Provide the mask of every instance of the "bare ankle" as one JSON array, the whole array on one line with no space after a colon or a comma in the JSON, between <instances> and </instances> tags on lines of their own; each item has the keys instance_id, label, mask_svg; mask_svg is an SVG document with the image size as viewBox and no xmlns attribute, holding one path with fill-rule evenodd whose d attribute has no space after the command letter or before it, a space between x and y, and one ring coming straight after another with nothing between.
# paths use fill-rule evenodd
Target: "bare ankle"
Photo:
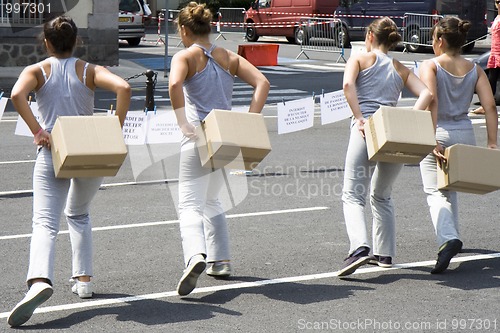
<instances>
[{"instance_id":1,"label":"bare ankle","mask_svg":"<svg viewBox=\"0 0 500 333\"><path fill-rule=\"evenodd\" d=\"M75 279L81 282L90 282L91 277L89 276L78 276L80 277L76 277Z\"/></svg>"}]
</instances>

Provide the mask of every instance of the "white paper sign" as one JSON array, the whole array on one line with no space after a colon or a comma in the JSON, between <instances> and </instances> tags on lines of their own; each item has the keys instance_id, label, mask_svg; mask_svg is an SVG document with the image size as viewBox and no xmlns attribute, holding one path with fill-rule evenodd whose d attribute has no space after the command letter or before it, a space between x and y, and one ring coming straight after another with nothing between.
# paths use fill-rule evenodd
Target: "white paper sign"
<instances>
[{"instance_id":1,"label":"white paper sign","mask_svg":"<svg viewBox=\"0 0 500 333\"><path fill-rule=\"evenodd\" d=\"M141 145L145 144L146 140L147 124L147 116L145 112L141 111L129 111L125 119L122 131L124 139L126 145Z\"/></svg>"},{"instance_id":2,"label":"white paper sign","mask_svg":"<svg viewBox=\"0 0 500 333\"><path fill-rule=\"evenodd\" d=\"M157 112L156 114L151 112L148 113L148 122L146 138L146 143L149 144L172 143L177 143L181 142L183 136L181 131L177 123L175 112L171 111L165 112Z\"/></svg>"},{"instance_id":3,"label":"white paper sign","mask_svg":"<svg viewBox=\"0 0 500 333\"><path fill-rule=\"evenodd\" d=\"M334 92L327 93L320 97L321 115L321 124L323 125L343 120L348 118L352 116L352 112L348 104L343 91L339 90Z\"/></svg>"},{"instance_id":4,"label":"white paper sign","mask_svg":"<svg viewBox=\"0 0 500 333\"><path fill-rule=\"evenodd\" d=\"M289 133L306 129L313 126L314 118L314 101L311 96L302 99L291 101L284 103L278 103L277 107L278 117L278 134Z\"/></svg>"},{"instance_id":5,"label":"white paper sign","mask_svg":"<svg viewBox=\"0 0 500 333\"><path fill-rule=\"evenodd\" d=\"M1 98L0 99L0 119L1 119L5 110L8 99L8 98L3 97Z\"/></svg>"},{"instance_id":6,"label":"white paper sign","mask_svg":"<svg viewBox=\"0 0 500 333\"><path fill-rule=\"evenodd\" d=\"M19 114L17 121L15 132L15 135L33 137L33 135L31 131L26 123L20 115ZM30 105L31 110L37 121L40 122L41 115L38 111L38 106L36 102L31 102Z\"/></svg>"},{"instance_id":7,"label":"white paper sign","mask_svg":"<svg viewBox=\"0 0 500 333\"><path fill-rule=\"evenodd\" d=\"M414 64L413 71L416 76L419 77L419 71L420 67L417 61L414 61Z\"/></svg>"}]
</instances>

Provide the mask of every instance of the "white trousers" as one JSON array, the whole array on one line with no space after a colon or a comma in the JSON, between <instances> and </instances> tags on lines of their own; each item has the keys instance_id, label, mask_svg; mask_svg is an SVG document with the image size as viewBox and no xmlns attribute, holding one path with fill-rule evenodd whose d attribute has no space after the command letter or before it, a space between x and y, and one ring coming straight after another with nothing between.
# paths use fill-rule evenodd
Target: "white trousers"
<instances>
[{"instance_id":1,"label":"white trousers","mask_svg":"<svg viewBox=\"0 0 500 333\"><path fill-rule=\"evenodd\" d=\"M373 255L394 257L396 250L394 209L391 194L393 185L404 164L377 162L369 162L368 157L366 143L355 124L352 124L345 164L343 193L342 197L345 222L350 244L349 255L362 246L370 248L365 217L366 196L370 192L370 204L372 209L373 221L372 229Z\"/></svg>"},{"instance_id":2,"label":"white trousers","mask_svg":"<svg viewBox=\"0 0 500 333\"><path fill-rule=\"evenodd\" d=\"M225 213L218 198L219 192L225 183L226 175L224 169L212 170L201 166L199 155L194 141L186 141L181 145L179 183L179 210L180 228L185 265L187 266L189 261L192 256L200 253L206 255L208 262L224 260L230 260L229 237Z\"/></svg>"},{"instance_id":3,"label":"white trousers","mask_svg":"<svg viewBox=\"0 0 500 333\"><path fill-rule=\"evenodd\" d=\"M72 249L72 277L88 275L93 276L92 255L92 237L91 224L89 216L89 208L91 201L97 192L102 182L102 178L85 178L63 179L55 178L50 149L42 148L37 155L33 176L33 230L30 248L30 257L27 281L37 278L45 278L53 282L54 261L56 240L59 229L60 220L63 209L66 216Z\"/></svg>"},{"instance_id":4,"label":"white trousers","mask_svg":"<svg viewBox=\"0 0 500 333\"><path fill-rule=\"evenodd\" d=\"M432 153L424 158L420 163L421 175L423 183L424 191L427 195L427 201L430 211L431 218L436 234L438 246L440 246L446 242L453 239L460 239L458 220L458 210L457 193L454 191L442 191L437 189L437 165L435 157ZM475 138L473 128L471 127L466 129L446 130L441 128L437 128L436 133L436 140L445 148L457 143L461 143L471 145L475 145Z\"/></svg>"}]
</instances>

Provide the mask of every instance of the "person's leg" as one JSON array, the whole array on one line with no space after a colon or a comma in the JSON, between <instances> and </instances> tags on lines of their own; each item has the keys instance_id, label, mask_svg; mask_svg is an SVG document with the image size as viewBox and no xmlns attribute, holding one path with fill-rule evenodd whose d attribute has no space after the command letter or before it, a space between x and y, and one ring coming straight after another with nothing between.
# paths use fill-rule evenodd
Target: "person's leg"
<instances>
[{"instance_id":1,"label":"person's leg","mask_svg":"<svg viewBox=\"0 0 500 333\"><path fill-rule=\"evenodd\" d=\"M43 278L49 280L51 285L53 282L53 275L55 251L55 244L59 228L60 218L66 199L70 182L69 179L61 179L55 178L50 150L43 148L38 153L34 169L33 178L33 230L30 248L30 259L27 277L28 284L32 279Z\"/></svg>"},{"instance_id":2,"label":"person's leg","mask_svg":"<svg viewBox=\"0 0 500 333\"><path fill-rule=\"evenodd\" d=\"M65 214L69 232L72 249L72 277L75 281L72 291L77 294L82 298L88 298L92 297L93 291L90 283L90 279L93 275L93 255L92 232L92 226L89 214L90 206L92 200L98 191L103 179L104 178L76 178L72 179L66 203Z\"/></svg>"},{"instance_id":3,"label":"person's leg","mask_svg":"<svg viewBox=\"0 0 500 333\"><path fill-rule=\"evenodd\" d=\"M179 210L180 228L185 265L187 266L192 256L199 254L207 255L205 240L204 227L204 211L206 203L208 186L210 178L210 169L202 167L200 161L198 153L194 142L189 141L182 146L180 157L179 192Z\"/></svg>"},{"instance_id":4,"label":"person's leg","mask_svg":"<svg viewBox=\"0 0 500 333\"><path fill-rule=\"evenodd\" d=\"M373 254L379 256L390 257L394 257L396 252L396 244L395 221L393 201L391 196L393 185L404 164L394 163L388 163L378 162L372 178L371 185L370 201L372 209L373 219Z\"/></svg>"},{"instance_id":5,"label":"person's leg","mask_svg":"<svg viewBox=\"0 0 500 333\"><path fill-rule=\"evenodd\" d=\"M229 241L229 237L225 213L218 198L218 195L222 187L226 184L225 179L225 169L218 169L211 173L208 187L206 204L204 212L204 228L207 251L207 261L210 262L230 260Z\"/></svg>"},{"instance_id":6,"label":"person's leg","mask_svg":"<svg viewBox=\"0 0 500 333\"><path fill-rule=\"evenodd\" d=\"M177 287L178 294L182 296L188 295L196 286L197 280L199 276L206 268L206 246L204 230L204 219L203 214L205 209L210 170L201 166L200 160L197 149L193 140L182 144L180 158L179 189L179 210L180 228L185 266L186 267Z\"/></svg>"},{"instance_id":7,"label":"person's leg","mask_svg":"<svg viewBox=\"0 0 500 333\"><path fill-rule=\"evenodd\" d=\"M219 193L222 187L227 184L227 171L224 169L218 169L211 174L208 188L206 205L204 213L204 228L207 251L207 262L212 264L207 270L208 275L219 277L227 277L231 275L232 271L230 261L230 257L229 234L224 210L218 198Z\"/></svg>"},{"instance_id":8,"label":"person's leg","mask_svg":"<svg viewBox=\"0 0 500 333\"><path fill-rule=\"evenodd\" d=\"M373 172L374 164L369 162L367 153L365 140L359 132L355 124L351 130L344 171L344 182L342 199L344 216L347 232L350 242L349 256L345 259L343 268L339 270L338 276L344 276L352 274L357 268L369 262L370 259L369 254L370 249L365 219L365 214L366 198L368 191L369 181Z\"/></svg>"},{"instance_id":9,"label":"person's leg","mask_svg":"<svg viewBox=\"0 0 500 333\"><path fill-rule=\"evenodd\" d=\"M431 153L420 163L421 174L425 193L427 194L427 202L429 206L431 218L435 231L439 249L437 262L435 268L430 272L434 274L443 272L448 267L450 260L462 249L458 225L458 210L457 193L454 191L438 190L437 185L437 165L435 156ZM448 147L454 144L459 143L475 145L475 140L474 133L472 128L448 131L440 128L436 130L436 140L444 147Z\"/></svg>"},{"instance_id":10,"label":"person's leg","mask_svg":"<svg viewBox=\"0 0 500 333\"><path fill-rule=\"evenodd\" d=\"M371 165L368 159L365 140L360 134L355 124L351 129L350 138L346 156L344 175L343 196L342 194L343 209L347 232L350 242L349 255L361 247L370 248L365 219L365 215L366 197L368 193L370 178L374 168L373 164Z\"/></svg>"},{"instance_id":11,"label":"person's leg","mask_svg":"<svg viewBox=\"0 0 500 333\"><path fill-rule=\"evenodd\" d=\"M492 68L488 69L488 77L493 94L495 97L497 87L497 83L499 76L500 72L500 68Z\"/></svg>"},{"instance_id":12,"label":"person's leg","mask_svg":"<svg viewBox=\"0 0 500 333\"><path fill-rule=\"evenodd\" d=\"M37 154L33 175L33 229L30 247L30 258L27 276L28 291L25 297L12 310L8 318L8 324L13 327L20 326L30 319L36 308L50 298L53 293L53 276L56 238L59 230L59 222L69 185L69 180L55 178L50 150L43 148Z\"/></svg>"},{"instance_id":13,"label":"person's leg","mask_svg":"<svg viewBox=\"0 0 500 333\"><path fill-rule=\"evenodd\" d=\"M435 156L431 153L421 161L420 166L424 192L427 194L427 201L429 208L432 222L434 227L438 245L439 246L451 239L459 239L458 231L456 230L454 221L455 219L452 207L453 203L456 202L456 192L452 191L442 191L437 189L437 164Z\"/></svg>"}]
</instances>

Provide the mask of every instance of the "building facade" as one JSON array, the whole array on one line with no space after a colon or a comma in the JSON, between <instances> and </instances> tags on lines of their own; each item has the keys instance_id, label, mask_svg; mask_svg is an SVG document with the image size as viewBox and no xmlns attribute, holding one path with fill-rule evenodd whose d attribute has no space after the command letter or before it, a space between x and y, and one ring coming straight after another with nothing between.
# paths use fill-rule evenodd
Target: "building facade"
<instances>
[{"instance_id":1,"label":"building facade","mask_svg":"<svg viewBox=\"0 0 500 333\"><path fill-rule=\"evenodd\" d=\"M118 0L0 0L0 66L25 66L39 61L47 57L39 37L42 32L43 24L56 16L64 14L73 18L79 30L80 42L75 52L76 56L93 63L109 66L118 65L119 56L118 29Z\"/></svg>"}]
</instances>

